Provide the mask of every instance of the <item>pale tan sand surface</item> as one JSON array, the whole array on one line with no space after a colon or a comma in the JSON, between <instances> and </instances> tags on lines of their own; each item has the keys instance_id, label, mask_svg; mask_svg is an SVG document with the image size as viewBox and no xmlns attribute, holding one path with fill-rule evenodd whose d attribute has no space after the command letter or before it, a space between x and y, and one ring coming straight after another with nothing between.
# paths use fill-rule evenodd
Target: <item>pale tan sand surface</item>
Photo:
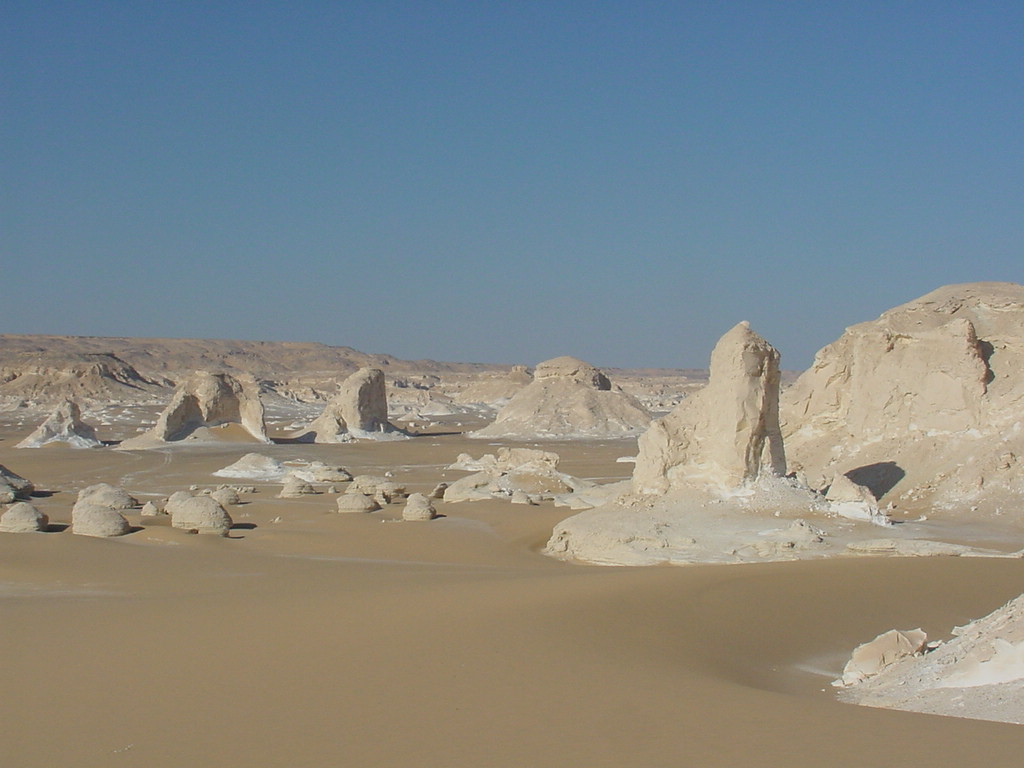
<instances>
[{"instance_id":1,"label":"pale tan sand surface","mask_svg":"<svg viewBox=\"0 0 1024 768\"><path fill-rule=\"evenodd\" d=\"M831 685L854 646L893 626L921 626L935 638L1020 594L1024 585L1024 561L953 558L861 559L737 566L606 568L558 562L537 552L569 509L492 502L436 504L441 520L403 524L400 503L368 515L336 514L333 494L277 500L278 484L238 480L259 490L229 509L237 525L229 538L192 535L129 511L136 533L106 541L61 532L0 535L1 765L6 766L744 766L1016 766L1024 749L1024 730L1015 726L849 706L837 702ZM218 445L131 452L53 448L14 451L26 428L0 430L0 462L54 495L32 500L58 528L69 521L75 490L98 481L123 485L142 502L195 484L213 488L226 480L210 475L253 449L281 460L308 459L343 465L354 473L391 471L414 492L465 474L443 468L461 452L493 451L486 443L452 435L425 436L397 443L330 445ZM614 459L636 453L635 441L559 444L563 470L578 475L621 480L633 468Z\"/></svg>"}]
</instances>

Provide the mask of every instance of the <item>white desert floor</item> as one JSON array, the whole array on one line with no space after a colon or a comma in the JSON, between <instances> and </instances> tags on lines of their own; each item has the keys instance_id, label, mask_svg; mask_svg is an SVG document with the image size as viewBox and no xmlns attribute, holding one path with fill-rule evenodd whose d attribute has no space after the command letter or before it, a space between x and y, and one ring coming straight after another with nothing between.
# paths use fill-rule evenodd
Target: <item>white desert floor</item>
<instances>
[{"instance_id":1,"label":"white desert floor","mask_svg":"<svg viewBox=\"0 0 1024 768\"><path fill-rule=\"evenodd\" d=\"M538 552L568 509L489 502L437 505L442 519L403 524L400 503L368 515L338 515L332 494L277 500L278 484L257 484L258 492L230 510L237 525L229 538L192 535L130 512L135 533L104 541L60 532L0 535L0 723L0 766L57 766L474 766L1019 766L1024 752L1024 729L1018 726L860 707L840 703L829 681L838 676L853 647L892 627L922 627L935 639L1024 592L1024 561L956 558L852 559L730 566L611 568L559 562ZM449 434L376 444L189 447L144 452L12 448L31 426L0 428L0 462L54 495L33 500L58 528L67 523L76 489L100 481L122 484L142 501L189 487L224 483L210 474L253 449L283 460L300 458L344 465L354 473L391 471L413 491L431 489L459 453L492 451L488 444ZM583 477L623 479L633 467L615 458L635 454L635 441L546 445L564 457L559 469Z\"/></svg>"}]
</instances>

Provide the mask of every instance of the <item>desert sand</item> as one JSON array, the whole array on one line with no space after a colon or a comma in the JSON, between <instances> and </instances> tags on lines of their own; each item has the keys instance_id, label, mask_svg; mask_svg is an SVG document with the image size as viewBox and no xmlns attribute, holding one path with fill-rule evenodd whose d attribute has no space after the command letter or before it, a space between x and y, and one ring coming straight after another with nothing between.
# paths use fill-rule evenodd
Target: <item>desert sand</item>
<instances>
[{"instance_id":1,"label":"desert sand","mask_svg":"<svg viewBox=\"0 0 1024 768\"><path fill-rule=\"evenodd\" d=\"M0 434L0 461L54 494L32 499L51 518L51 532L0 536L3 622L5 765L270 766L362 764L384 766L857 765L958 765L982 755L988 765L1018 765L1024 733L1015 726L863 708L839 703L830 686L854 646L893 625L921 625L934 637L1017 596L1024 576L1021 560L863 559L721 567L604 568L556 561L538 552L566 510L549 505L513 506L501 501L434 505L442 517L426 523L401 523L401 503L364 515L336 514L332 494L277 500L278 483L259 483L232 512L236 525L228 538L195 536L129 510L134 532L114 540L75 536L65 529L76 489L99 481L123 486L143 502L195 484L213 488L223 480L211 474L253 449L251 442L143 451L76 450L60 445L16 452L12 446L29 430L7 427ZM285 462L301 459L348 467L354 474L391 472L413 491L428 491L454 457L481 445L454 433L393 443L261 445L258 450ZM628 476L630 467L616 461L630 442L557 443L563 470L611 481Z\"/></svg>"}]
</instances>

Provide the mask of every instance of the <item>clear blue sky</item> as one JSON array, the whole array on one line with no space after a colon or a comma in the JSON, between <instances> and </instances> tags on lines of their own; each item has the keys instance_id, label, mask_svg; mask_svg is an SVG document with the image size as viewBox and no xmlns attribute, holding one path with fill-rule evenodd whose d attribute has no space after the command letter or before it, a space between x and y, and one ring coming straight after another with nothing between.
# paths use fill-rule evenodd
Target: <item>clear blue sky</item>
<instances>
[{"instance_id":1,"label":"clear blue sky","mask_svg":"<svg viewBox=\"0 0 1024 768\"><path fill-rule=\"evenodd\" d=\"M785 368L802 368L845 328L946 283L1022 279L1024 246L1024 2L428 2L63 2L0 0L0 250L3 332L313 340L402 356L526 364L569 353L603 366L704 366L716 338L744 318L782 351Z\"/></svg>"}]
</instances>

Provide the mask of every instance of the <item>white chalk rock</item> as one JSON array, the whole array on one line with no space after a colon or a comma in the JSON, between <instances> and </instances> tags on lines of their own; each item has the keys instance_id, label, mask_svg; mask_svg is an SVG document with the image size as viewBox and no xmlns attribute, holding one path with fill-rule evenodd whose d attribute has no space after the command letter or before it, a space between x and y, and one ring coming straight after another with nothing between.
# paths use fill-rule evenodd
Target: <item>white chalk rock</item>
<instances>
[{"instance_id":1,"label":"white chalk rock","mask_svg":"<svg viewBox=\"0 0 1024 768\"><path fill-rule=\"evenodd\" d=\"M233 522L226 510L211 496L192 496L184 492L177 492L171 496L165 506L166 511L171 515L171 526L176 528L220 535L226 535Z\"/></svg>"},{"instance_id":2,"label":"white chalk rock","mask_svg":"<svg viewBox=\"0 0 1024 768\"><path fill-rule=\"evenodd\" d=\"M338 513L366 513L373 512L381 508L375 499L361 493L347 493L339 495L336 501Z\"/></svg>"},{"instance_id":3,"label":"white chalk rock","mask_svg":"<svg viewBox=\"0 0 1024 768\"><path fill-rule=\"evenodd\" d=\"M116 537L126 534L131 530L128 521L117 511L108 507L78 502L72 510L72 524L71 529L73 534L97 537Z\"/></svg>"},{"instance_id":4,"label":"white chalk rock","mask_svg":"<svg viewBox=\"0 0 1024 768\"><path fill-rule=\"evenodd\" d=\"M27 502L18 502L9 507L0 517L0 532L13 533L37 532L46 530L49 521L47 516Z\"/></svg>"},{"instance_id":5,"label":"white chalk rock","mask_svg":"<svg viewBox=\"0 0 1024 768\"><path fill-rule=\"evenodd\" d=\"M437 516L436 511L430 499L422 493L414 493L409 496L403 511L403 520L410 521L421 521L432 520Z\"/></svg>"},{"instance_id":6,"label":"white chalk rock","mask_svg":"<svg viewBox=\"0 0 1024 768\"><path fill-rule=\"evenodd\" d=\"M779 423L779 353L743 321L725 334L712 352L709 381L706 387L683 401L668 415L653 422L649 430L641 436L633 477L634 491L641 494L663 494L673 489L694 486L738 487L763 475L783 476L787 468Z\"/></svg>"},{"instance_id":7,"label":"white chalk rock","mask_svg":"<svg viewBox=\"0 0 1024 768\"><path fill-rule=\"evenodd\" d=\"M139 506L139 501L122 488L105 483L99 483L80 490L78 494L76 504L101 506L116 510L131 509Z\"/></svg>"},{"instance_id":8,"label":"white chalk rock","mask_svg":"<svg viewBox=\"0 0 1024 768\"><path fill-rule=\"evenodd\" d=\"M613 385L603 373L588 363L573 357L561 357L541 363L536 368L533 381L515 394L499 412L492 424L468 435L477 438L548 439L582 437L626 437L638 434L650 424L651 416L637 400Z\"/></svg>"},{"instance_id":9,"label":"white chalk rock","mask_svg":"<svg viewBox=\"0 0 1024 768\"><path fill-rule=\"evenodd\" d=\"M353 438L378 439L397 438L405 437L404 433L388 421L388 407L384 372L374 368L364 368L349 376L341 385L339 391L326 405L321 415L306 428L295 435L299 439L311 440L317 443L332 443L347 442Z\"/></svg>"},{"instance_id":10,"label":"white chalk rock","mask_svg":"<svg viewBox=\"0 0 1024 768\"><path fill-rule=\"evenodd\" d=\"M206 371L197 371L179 385L171 401L151 429L139 436L122 442L118 447L124 449L138 449L155 447L170 442L175 442L196 437L198 430L236 424L251 438L263 443L268 443L264 418L264 409L259 397L259 386L251 375L236 378L225 373L213 373Z\"/></svg>"},{"instance_id":11,"label":"white chalk rock","mask_svg":"<svg viewBox=\"0 0 1024 768\"><path fill-rule=\"evenodd\" d=\"M280 462L270 457L257 453L248 453L232 464L212 473L215 476L221 477L266 480L279 480L288 474L289 470Z\"/></svg>"},{"instance_id":12,"label":"white chalk rock","mask_svg":"<svg viewBox=\"0 0 1024 768\"><path fill-rule=\"evenodd\" d=\"M60 442L65 443L74 448L88 448L102 446L102 442L97 439L94 427L82 421L80 407L73 400L64 400L58 406L38 428L14 447L21 448L37 448L50 444Z\"/></svg>"}]
</instances>

